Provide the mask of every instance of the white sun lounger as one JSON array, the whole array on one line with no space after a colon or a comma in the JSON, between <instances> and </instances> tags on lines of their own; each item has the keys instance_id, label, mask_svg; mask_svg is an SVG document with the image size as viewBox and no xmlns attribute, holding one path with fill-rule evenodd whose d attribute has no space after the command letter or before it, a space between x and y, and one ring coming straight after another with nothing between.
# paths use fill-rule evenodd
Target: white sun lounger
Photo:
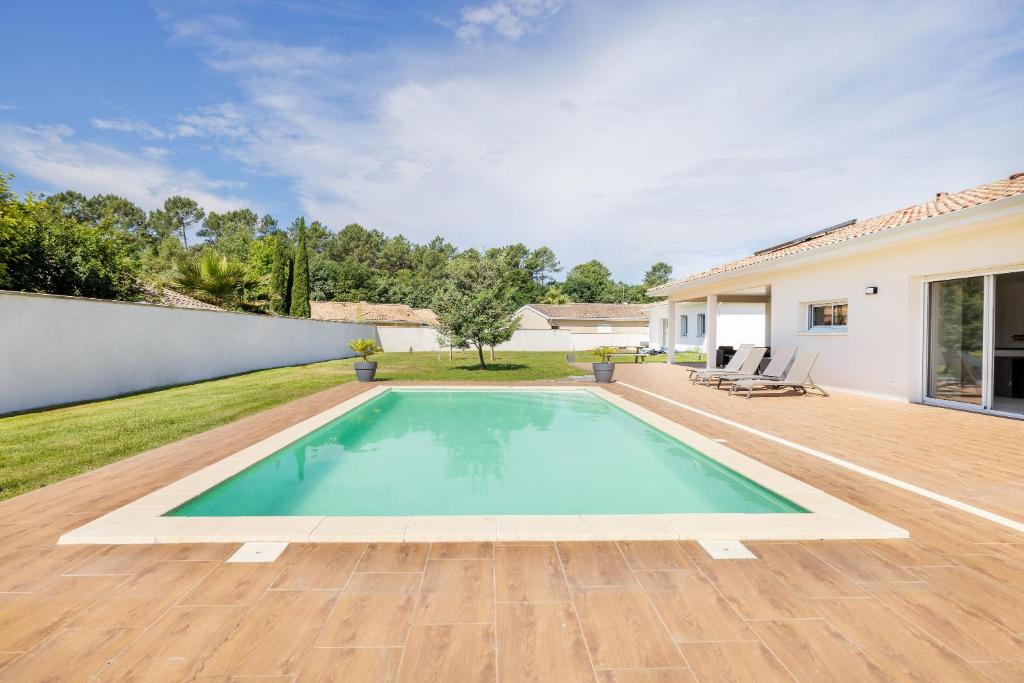
<instances>
[{"instance_id":1,"label":"white sun lounger","mask_svg":"<svg viewBox=\"0 0 1024 683\"><path fill-rule=\"evenodd\" d=\"M803 394L807 394L807 387L813 388L825 396L830 395L824 390L815 384L811 378L810 373L819 354L815 351L799 351L793 363L782 379L770 379L766 378L750 379L744 379L734 382L730 390L730 395L738 390L747 390L747 398L751 397L754 388L799 388Z\"/></svg>"},{"instance_id":2,"label":"white sun lounger","mask_svg":"<svg viewBox=\"0 0 1024 683\"><path fill-rule=\"evenodd\" d=\"M765 347L754 347L750 349L740 365L738 372L744 374L754 374L758 368L767 350ZM696 375L695 381L703 382L709 384L714 379L723 375L734 374L738 371L730 371L727 369L710 369Z\"/></svg>"},{"instance_id":3,"label":"white sun lounger","mask_svg":"<svg viewBox=\"0 0 1024 683\"><path fill-rule=\"evenodd\" d=\"M718 375L718 385L719 389L723 382L734 382L744 379L774 379L781 380L790 364L796 351L796 347L779 347L773 348L770 362L763 373L740 373Z\"/></svg>"},{"instance_id":4,"label":"white sun lounger","mask_svg":"<svg viewBox=\"0 0 1024 683\"><path fill-rule=\"evenodd\" d=\"M689 368L691 382L695 381L697 375L714 370L719 371L739 372L740 367L749 352L754 346L753 344L743 344L737 350L727 365L723 368L697 368L691 367Z\"/></svg>"}]
</instances>

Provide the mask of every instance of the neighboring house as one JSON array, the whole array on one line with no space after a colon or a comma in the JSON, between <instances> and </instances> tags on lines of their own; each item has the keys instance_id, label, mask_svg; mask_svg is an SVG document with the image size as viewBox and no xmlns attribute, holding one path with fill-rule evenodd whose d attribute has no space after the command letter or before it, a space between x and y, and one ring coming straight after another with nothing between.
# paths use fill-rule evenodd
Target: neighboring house
<instances>
[{"instance_id":1,"label":"neighboring house","mask_svg":"<svg viewBox=\"0 0 1024 683\"><path fill-rule=\"evenodd\" d=\"M751 301L735 300L719 304L717 339L717 346L727 345L737 347L745 343L764 344L766 338L765 305L763 301ZM705 303L677 303L674 320L676 351L707 351L707 312ZM652 348L667 349L669 344L669 318L667 302L660 302L649 307L649 343Z\"/></svg>"},{"instance_id":2,"label":"neighboring house","mask_svg":"<svg viewBox=\"0 0 1024 683\"><path fill-rule=\"evenodd\" d=\"M573 334L579 344L572 348L585 348L587 344L598 345L647 345L649 340L648 323L648 304L625 304L576 303L572 304L529 304L523 306L514 313L521 318L520 330L560 330Z\"/></svg>"},{"instance_id":3,"label":"neighboring house","mask_svg":"<svg viewBox=\"0 0 1024 683\"><path fill-rule=\"evenodd\" d=\"M1024 172L959 193L938 193L933 200L865 220L849 221L761 251L748 257L649 290L649 295L667 297L668 319L676 318L682 302L703 302L707 310L707 347L717 346L721 302L736 296L765 303L768 314L765 325L772 346L791 345L820 352L813 379L832 387L938 405L1024 416ZM671 348L678 332L674 325L668 327Z\"/></svg>"},{"instance_id":4,"label":"neighboring house","mask_svg":"<svg viewBox=\"0 0 1024 683\"><path fill-rule=\"evenodd\" d=\"M380 326L415 327L434 327L437 321L435 314L431 309L416 309L404 304L379 304L360 302L311 301L311 317L315 319L374 324Z\"/></svg>"}]
</instances>

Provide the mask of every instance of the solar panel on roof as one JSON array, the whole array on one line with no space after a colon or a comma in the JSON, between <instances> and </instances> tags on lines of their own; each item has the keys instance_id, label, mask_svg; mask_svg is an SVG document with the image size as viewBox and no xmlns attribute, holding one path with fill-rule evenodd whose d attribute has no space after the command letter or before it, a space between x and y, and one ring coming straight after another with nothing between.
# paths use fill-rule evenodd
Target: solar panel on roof
<instances>
[{"instance_id":1,"label":"solar panel on roof","mask_svg":"<svg viewBox=\"0 0 1024 683\"><path fill-rule=\"evenodd\" d=\"M771 247L754 252L755 255L760 255L768 253L809 241L816 238L856 223L858 219L854 218L846 221L783 243L778 244Z\"/></svg>"}]
</instances>

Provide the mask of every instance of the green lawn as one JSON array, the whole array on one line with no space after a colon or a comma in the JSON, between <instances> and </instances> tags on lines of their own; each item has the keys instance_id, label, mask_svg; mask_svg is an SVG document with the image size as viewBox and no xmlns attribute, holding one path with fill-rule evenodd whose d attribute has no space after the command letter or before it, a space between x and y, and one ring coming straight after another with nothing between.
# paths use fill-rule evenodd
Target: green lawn
<instances>
[{"instance_id":1,"label":"green lawn","mask_svg":"<svg viewBox=\"0 0 1024 683\"><path fill-rule=\"evenodd\" d=\"M351 359L268 370L107 400L0 418L0 500L5 499L238 419L257 412L355 379ZM379 361L379 380L513 381L555 379L583 373L567 365L564 353L532 353L498 352L486 371L478 368L475 354L460 352L449 362L447 353L385 353L373 357Z\"/></svg>"},{"instance_id":2,"label":"green lawn","mask_svg":"<svg viewBox=\"0 0 1024 683\"><path fill-rule=\"evenodd\" d=\"M676 363L698 362L702 363L707 361L704 354L698 352L686 351L686 352L676 352ZM576 361L583 363L597 362L599 359L593 354L588 351L586 352L576 352ZM646 357L645 363L665 363L667 359L667 355L662 354ZM614 355L611 360L615 363L634 363L634 357L628 356Z\"/></svg>"}]
</instances>

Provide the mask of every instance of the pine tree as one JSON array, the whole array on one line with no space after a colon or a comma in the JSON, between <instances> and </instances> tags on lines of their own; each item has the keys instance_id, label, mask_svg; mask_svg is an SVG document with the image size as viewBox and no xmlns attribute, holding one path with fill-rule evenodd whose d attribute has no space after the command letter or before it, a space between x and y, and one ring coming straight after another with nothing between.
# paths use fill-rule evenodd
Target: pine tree
<instances>
[{"instance_id":1,"label":"pine tree","mask_svg":"<svg viewBox=\"0 0 1024 683\"><path fill-rule=\"evenodd\" d=\"M300 217L293 224L293 231L296 235L296 245L294 259L293 281L291 287L289 312L291 316L309 318L311 314L309 299L309 262L306 238L306 226L304 218Z\"/></svg>"},{"instance_id":2,"label":"pine tree","mask_svg":"<svg viewBox=\"0 0 1024 683\"><path fill-rule=\"evenodd\" d=\"M288 315L290 306L290 278L292 261L289 246L284 234L274 235L275 245L271 274L270 293L270 303L271 311L278 315Z\"/></svg>"}]
</instances>

